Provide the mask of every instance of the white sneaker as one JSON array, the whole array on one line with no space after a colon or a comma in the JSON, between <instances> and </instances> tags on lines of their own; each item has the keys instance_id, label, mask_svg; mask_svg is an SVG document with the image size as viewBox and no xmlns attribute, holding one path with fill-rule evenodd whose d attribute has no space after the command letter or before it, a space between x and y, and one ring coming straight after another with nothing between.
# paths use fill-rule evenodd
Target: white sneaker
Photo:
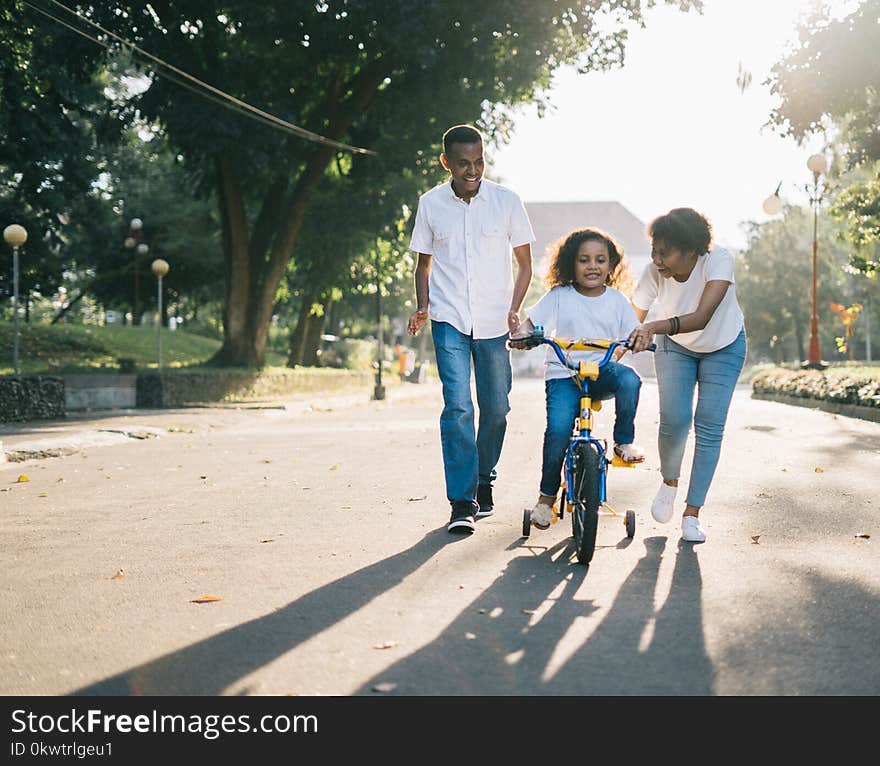
<instances>
[{"instance_id":1,"label":"white sneaker","mask_svg":"<svg viewBox=\"0 0 880 766\"><path fill-rule=\"evenodd\" d=\"M703 542L707 539L705 534L701 527L699 518L695 516L684 516L682 520L682 536L684 540L692 542Z\"/></svg>"},{"instance_id":2,"label":"white sneaker","mask_svg":"<svg viewBox=\"0 0 880 766\"><path fill-rule=\"evenodd\" d=\"M658 490L652 503L651 510L652 515L655 520L661 523L668 523L672 517L674 510L674 503L677 492L677 486L671 486L663 482Z\"/></svg>"},{"instance_id":3,"label":"white sneaker","mask_svg":"<svg viewBox=\"0 0 880 766\"><path fill-rule=\"evenodd\" d=\"M548 529L552 522L553 518L553 511L552 506L544 503L538 503L531 512L531 521L533 525L539 529L544 530Z\"/></svg>"}]
</instances>

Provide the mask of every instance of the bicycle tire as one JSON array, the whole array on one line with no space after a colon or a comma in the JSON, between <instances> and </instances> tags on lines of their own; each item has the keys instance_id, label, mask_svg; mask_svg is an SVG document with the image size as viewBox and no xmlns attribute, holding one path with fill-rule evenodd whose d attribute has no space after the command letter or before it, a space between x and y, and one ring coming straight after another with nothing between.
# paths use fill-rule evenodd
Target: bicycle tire
<instances>
[{"instance_id":1,"label":"bicycle tire","mask_svg":"<svg viewBox=\"0 0 880 766\"><path fill-rule=\"evenodd\" d=\"M583 443L576 446L574 480L574 504L571 515L572 519L572 529L578 563L589 564L594 554L598 522L598 512L600 504L600 485L602 469L602 457L591 445Z\"/></svg>"}]
</instances>

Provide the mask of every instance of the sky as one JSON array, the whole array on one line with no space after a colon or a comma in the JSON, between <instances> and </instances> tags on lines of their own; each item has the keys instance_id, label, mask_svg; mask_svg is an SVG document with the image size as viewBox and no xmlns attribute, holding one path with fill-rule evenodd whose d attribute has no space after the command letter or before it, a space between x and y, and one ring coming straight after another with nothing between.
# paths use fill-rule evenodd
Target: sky
<instances>
[{"instance_id":1,"label":"sky","mask_svg":"<svg viewBox=\"0 0 880 766\"><path fill-rule=\"evenodd\" d=\"M572 67L557 72L549 98L555 108L540 119L532 106L521 109L510 144L487 152L491 175L518 192L525 202L617 200L646 223L676 206L694 207L712 221L716 243L735 249L744 249L747 240L742 222L768 220L761 205L781 181L780 197L791 204L809 204L804 186L813 181L805 160L824 146L823 136L810 137L803 145L774 131L767 123L778 101L765 83L772 67L797 40L797 20L812 7L814 0L704 0L703 14L661 6L647 12L645 29L631 29L623 67L606 73L595 72L579 75ZM751 85L742 93L736 81L740 64L752 75ZM835 0L827 3L836 17L853 8L854 2Z\"/></svg>"}]
</instances>

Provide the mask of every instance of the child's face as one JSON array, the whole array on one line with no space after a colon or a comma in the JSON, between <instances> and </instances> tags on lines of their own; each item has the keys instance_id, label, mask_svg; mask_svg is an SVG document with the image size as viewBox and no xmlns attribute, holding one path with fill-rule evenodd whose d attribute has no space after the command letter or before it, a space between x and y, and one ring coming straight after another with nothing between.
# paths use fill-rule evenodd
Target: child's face
<instances>
[{"instance_id":1,"label":"child's face","mask_svg":"<svg viewBox=\"0 0 880 766\"><path fill-rule=\"evenodd\" d=\"M600 295L604 292L605 284L611 270L611 260L607 245L599 240L588 240L581 243L575 261L575 279L576 287L580 293L588 296L593 295Z\"/></svg>"}]
</instances>

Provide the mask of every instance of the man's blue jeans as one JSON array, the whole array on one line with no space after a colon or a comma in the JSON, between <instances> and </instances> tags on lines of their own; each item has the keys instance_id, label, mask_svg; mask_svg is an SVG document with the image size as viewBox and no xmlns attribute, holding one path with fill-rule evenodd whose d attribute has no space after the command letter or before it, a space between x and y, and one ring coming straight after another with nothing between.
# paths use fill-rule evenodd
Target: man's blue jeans
<instances>
[{"instance_id":1,"label":"man's blue jeans","mask_svg":"<svg viewBox=\"0 0 880 766\"><path fill-rule=\"evenodd\" d=\"M574 421L580 411L581 389L572 378L548 379L545 384L547 417L547 423L544 436L542 473L540 487L541 494L555 496L559 489L565 453L573 430ZM590 395L593 400L615 399L615 420L613 436L615 444L630 444L634 441L635 430L634 421L639 399L641 379L633 369L625 365L611 362L602 369L597 380L588 381Z\"/></svg>"},{"instance_id":2,"label":"man's blue jeans","mask_svg":"<svg viewBox=\"0 0 880 766\"><path fill-rule=\"evenodd\" d=\"M442 385L444 405L440 420L441 441L448 501L474 501L478 483L489 484L496 478L496 469L505 436L511 384L510 352L506 346L507 335L489 339L475 339L460 332L448 323L432 322L432 332L439 375ZM475 435L475 412L471 392L471 377L472 361L479 412L478 428Z\"/></svg>"},{"instance_id":3,"label":"man's blue jeans","mask_svg":"<svg viewBox=\"0 0 880 766\"><path fill-rule=\"evenodd\" d=\"M746 338L743 330L736 339L726 347L710 353L693 352L665 336L657 336L655 359L660 405L660 421L658 443L662 478L667 481L679 479L684 452L692 421L695 433L695 448L686 504L702 508L718 462L724 428L732 396L746 357ZM694 390L696 386L697 402L694 410Z\"/></svg>"}]
</instances>

